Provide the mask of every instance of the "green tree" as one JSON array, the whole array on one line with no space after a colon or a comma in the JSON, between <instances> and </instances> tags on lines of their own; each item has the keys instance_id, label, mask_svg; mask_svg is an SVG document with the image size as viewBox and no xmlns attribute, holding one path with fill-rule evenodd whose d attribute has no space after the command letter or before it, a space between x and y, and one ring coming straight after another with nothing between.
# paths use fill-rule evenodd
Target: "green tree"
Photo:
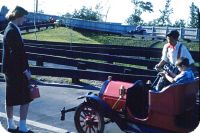
<instances>
[{"instance_id":1,"label":"green tree","mask_svg":"<svg viewBox=\"0 0 200 133\"><path fill-rule=\"evenodd\" d=\"M139 25L143 23L143 21L140 16L133 14L127 19L127 21L126 22L131 25Z\"/></svg>"},{"instance_id":2,"label":"green tree","mask_svg":"<svg viewBox=\"0 0 200 133\"><path fill-rule=\"evenodd\" d=\"M93 12L92 8L88 8L84 6L79 10L75 10L72 15L72 18L77 18L87 20L100 21L104 20L102 18L102 16L100 12L100 5L96 5L95 9Z\"/></svg>"},{"instance_id":3,"label":"green tree","mask_svg":"<svg viewBox=\"0 0 200 133\"><path fill-rule=\"evenodd\" d=\"M67 18L72 18L73 15L69 13L65 13L67 14L62 15L62 17Z\"/></svg>"},{"instance_id":4,"label":"green tree","mask_svg":"<svg viewBox=\"0 0 200 133\"><path fill-rule=\"evenodd\" d=\"M138 25L143 24L144 21L142 20L141 16L143 12L149 12L149 13L153 12L153 5L149 2L145 2L138 0L132 0L132 4L133 3L135 7L134 8L134 13L131 15L129 17L126 21L128 24L133 25Z\"/></svg>"},{"instance_id":5,"label":"green tree","mask_svg":"<svg viewBox=\"0 0 200 133\"><path fill-rule=\"evenodd\" d=\"M170 4L171 0L166 0L165 8L163 10L159 10L161 14L161 16L155 20L156 24L156 25L163 26L170 26L172 24L170 20L170 14L174 13L173 12L173 10L174 9L170 8Z\"/></svg>"},{"instance_id":6,"label":"green tree","mask_svg":"<svg viewBox=\"0 0 200 133\"><path fill-rule=\"evenodd\" d=\"M185 27L186 25L185 21L183 19L179 19L181 20L175 21L176 22L172 25L175 27Z\"/></svg>"},{"instance_id":7,"label":"green tree","mask_svg":"<svg viewBox=\"0 0 200 133\"><path fill-rule=\"evenodd\" d=\"M190 7L190 22L189 27L195 28L200 27L199 20L199 8L197 6L196 7L192 1L192 5Z\"/></svg>"}]
</instances>

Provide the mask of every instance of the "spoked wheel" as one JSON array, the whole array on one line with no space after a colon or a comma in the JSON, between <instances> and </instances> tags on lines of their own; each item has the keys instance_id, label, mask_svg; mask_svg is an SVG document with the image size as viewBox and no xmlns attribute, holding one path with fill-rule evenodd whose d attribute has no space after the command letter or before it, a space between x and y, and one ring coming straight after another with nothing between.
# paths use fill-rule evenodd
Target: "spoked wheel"
<instances>
[{"instance_id":1,"label":"spoked wheel","mask_svg":"<svg viewBox=\"0 0 200 133\"><path fill-rule=\"evenodd\" d=\"M104 121L103 117L101 113L97 108L95 105L90 105L90 104L86 102L79 105L75 113L74 119L76 128L78 132L79 133L103 133L104 129Z\"/></svg>"}]
</instances>

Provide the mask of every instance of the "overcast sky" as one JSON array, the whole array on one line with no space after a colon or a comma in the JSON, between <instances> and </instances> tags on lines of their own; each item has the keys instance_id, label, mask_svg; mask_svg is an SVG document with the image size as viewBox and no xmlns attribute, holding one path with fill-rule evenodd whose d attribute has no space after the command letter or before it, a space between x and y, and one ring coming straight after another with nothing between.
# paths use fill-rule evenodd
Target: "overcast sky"
<instances>
[{"instance_id":1,"label":"overcast sky","mask_svg":"<svg viewBox=\"0 0 200 133\"><path fill-rule=\"evenodd\" d=\"M83 6L89 7L93 7L94 8L96 4L100 3L102 7L103 5L102 13L104 16L108 12L107 18L107 22L112 22L125 23L125 21L133 12L134 7L130 0L38 0L39 2L39 9L37 10L42 10L47 14L58 15L62 15L68 12L71 13L76 9L80 9ZM171 21L173 22L176 20L183 19L186 21L184 22L189 22L189 17L190 7L193 1L196 6L200 7L200 0L171 0L171 7L173 8L174 12L170 17L171 17ZM0 0L0 7L3 5L7 6L11 10L14 6L19 5L23 7L29 11L34 11L34 1L36 0ZM166 2L166 0L142 0L145 1L149 1L153 4L154 8L154 13L145 13L142 15L142 19L146 22L147 22L154 19L159 17L160 13L159 10L164 8L164 6Z\"/></svg>"}]
</instances>

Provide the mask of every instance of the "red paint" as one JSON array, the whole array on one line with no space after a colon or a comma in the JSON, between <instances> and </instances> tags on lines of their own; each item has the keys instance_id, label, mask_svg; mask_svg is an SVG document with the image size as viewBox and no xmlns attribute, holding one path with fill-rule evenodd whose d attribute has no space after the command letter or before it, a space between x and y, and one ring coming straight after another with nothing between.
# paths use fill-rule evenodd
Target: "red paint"
<instances>
[{"instance_id":1,"label":"red paint","mask_svg":"<svg viewBox=\"0 0 200 133\"><path fill-rule=\"evenodd\" d=\"M199 88L199 79L191 83L179 84L178 84L171 86L164 87L162 91L156 93L152 91L149 91L149 101L148 106L149 104L149 110L148 117L145 119L139 119L135 117L131 114L130 110L128 108L128 117L132 122L136 122L146 124L146 125L155 127L167 130L170 130L170 132L175 132L186 133L191 131L191 129L184 128L178 127L175 121L176 116L182 114L187 111L188 112L192 112L192 110L196 103L196 95ZM115 104L119 97L119 88L123 85L126 90L134 85L133 83L129 83L117 81L111 81L108 85L102 97L105 102L112 108L114 104ZM126 96L124 96L124 97L120 99L118 104L116 108L117 111L120 111L125 105L126 100Z\"/></svg>"}]
</instances>

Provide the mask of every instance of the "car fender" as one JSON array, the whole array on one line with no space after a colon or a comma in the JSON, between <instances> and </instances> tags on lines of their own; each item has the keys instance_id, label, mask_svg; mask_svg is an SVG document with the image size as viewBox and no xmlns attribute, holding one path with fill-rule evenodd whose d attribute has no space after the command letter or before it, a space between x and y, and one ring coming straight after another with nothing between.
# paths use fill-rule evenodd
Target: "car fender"
<instances>
[{"instance_id":1,"label":"car fender","mask_svg":"<svg viewBox=\"0 0 200 133\"><path fill-rule=\"evenodd\" d=\"M101 107L101 111L102 111L107 114L108 113L109 114L113 112L112 110L105 101L100 98L99 96L93 94L91 95L87 95L86 98L87 102L89 102L97 104L98 107Z\"/></svg>"}]
</instances>

